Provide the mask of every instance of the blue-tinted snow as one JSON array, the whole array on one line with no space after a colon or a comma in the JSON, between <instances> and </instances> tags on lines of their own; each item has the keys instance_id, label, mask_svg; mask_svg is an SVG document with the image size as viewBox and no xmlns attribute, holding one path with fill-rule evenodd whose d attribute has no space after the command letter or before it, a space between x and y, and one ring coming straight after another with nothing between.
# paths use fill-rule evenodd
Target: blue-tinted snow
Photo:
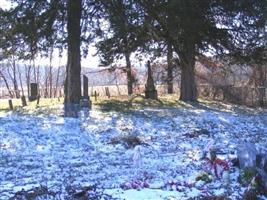
<instances>
[{"instance_id":1,"label":"blue-tinted snow","mask_svg":"<svg viewBox=\"0 0 267 200\"><path fill-rule=\"evenodd\" d=\"M103 112L96 110L90 111L89 115L83 114L77 119L73 119L54 116L18 115L10 113L0 115L0 199L5 200L24 188L25 190L44 185L54 191L64 191L66 186L86 186L94 184L101 188L105 188L107 192L121 198L132 199L133 195L139 199L157 196L159 200L163 199L169 195L178 199L186 199L197 196L206 192L210 194L223 194L225 191L222 180L215 180L209 184L198 184L194 187L187 186L194 183L196 175L202 171L203 163L200 159L202 151L210 141L214 140L215 146L219 148L223 158L236 154L236 145L242 141L246 140L256 144L257 148L267 150L267 111L256 114L244 114L207 109L145 109L145 110L122 113L116 112ZM127 150L121 145L114 145L107 144L112 137L129 133L138 135L151 146L141 146L141 155L142 163L139 168L134 165L133 160L134 150ZM122 182L144 178L145 173L147 177L147 181L152 189L147 189L139 191L135 190L124 192L117 190ZM230 174L231 179L228 191L232 199L236 199L244 190L237 182L238 171L233 168ZM168 193L166 189L160 189L170 180L180 181L180 191ZM186 134L200 129L206 129L210 132L210 136L202 135L198 137L188 138Z\"/></svg>"}]
</instances>

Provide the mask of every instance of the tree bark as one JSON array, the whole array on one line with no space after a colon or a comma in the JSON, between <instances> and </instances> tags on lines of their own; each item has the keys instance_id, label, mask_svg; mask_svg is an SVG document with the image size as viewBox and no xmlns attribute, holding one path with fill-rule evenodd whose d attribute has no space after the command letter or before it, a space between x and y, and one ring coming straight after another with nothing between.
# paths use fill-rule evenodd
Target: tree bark
<instances>
[{"instance_id":1,"label":"tree bark","mask_svg":"<svg viewBox=\"0 0 267 200\"><path fill-rule=\"evenodd\" d=\"M53 46L52 49L50 53L49 64L49 98L52 98L53 86L53 73L52 75L53 67L52 63L53 57Z\"/></svg>"},{"instance_id":2,"label":"tree bark","mask_svg":"<svg viewBox=\"0 0 267 200\"><path fill-rule=\"evenodd\" d=\"M126 65L127 81L128 95L132 95L133 91L133 81L131 69L130 53L125 53Z\"/></svg>"},{"instance_id":3,"label":"tree bark","mask_svg":"<svg viewBox=\"0 0 267 200\"><path fill-rule=\"evenodd\" d=\"M29 97L30 91L30 79L31 69L31 65L29 64L28 66L26 63L25 68L25 73L27 88L27 93Z\"/></svg>"},{"instance_id":4,"label":"tree bark","mask_svg":"<svg viewBox=\"0 0 267 200\"><path fill-rule=\"evenodd\" d=\"M18 98L20 97L20 93L18 89L17 77L16 62L14 57L12 57L13 72L13 81L14 89L15 97Z\"/></svg>"},{"instance_id":5,"label":"tree bark","mask_svg":"<svg viewBox=\"0 0 267 200\"><path fill-rule=\"evenodd\" d=\"M20 67L18 67L19 80L22 93L22 96L26 95L24 94L24 90L22 80L22 75L20 69Z\"/></svg>"},{"instance_id":6,"label":"tree bark","mask_svg":"<svg viewBox=\"0 0 267 200\"><path fill-rule=\"evenodd\" d=\"M193 102L197 101L197 92L195 80L195 44L189 40L190 41L185 41L183 51L178 54L180 56L181 70L181 79L180 96L180 100L182 101L189 102Z\"/></svg>"},{"instance_id":7,"label":"tree bark","mask_svg":"<svg viewBox=\"0 0 267 200\"><path fill-rule=\"evenodd\" d=\"M65 104L68 103L75 104L79 104L79 103L81 96L81 79L80 81L81 65L80 61L81 57L80 55L81 31L81 24L80 26L82 7L82 0L68 0L67 3L67 28L68 36L67 40L68 46L68 58L66 70L65 91L65 101L64 99Z\"/></svg>"},{"instance_id":8,"label":"tree bark","mask_svg":"<svg viewBox=\"0 0 267 200\"><path fill-rule=\"evenodd\" d=\"M41 92L42 88L41 89L40 75L40 65L35 66L37 67L36 71L37 69L36 73L37 77L36 76L36 81L38 89L38 95L41 96Z\"/></svg>"},{"instance_id":9,"label":"tree bark","mask_svg":"<svg viewBox=\"0 0 267 200\"><path fill-rule=\"evenodd\" d=\"M172 63L173 53L172 46L168 41L167 47L168 45L167 49L168 47L167 52L168 50L167 55L167 66L168 64L167 69L167 93L169 94L173 94L173 61Z\"/></svg>"},{"instance_id":10,"label":"tree bark","mask_svg":"<svg viewBox=\"0 0 267 200\"><path fill-rule=\"evenodd\" d=\"M54 98L56 98L58 94L58 90L59 78L60 70L60 66L58 66L56 80L55 89L54 94Z\"/></svg>"}]
</instances>

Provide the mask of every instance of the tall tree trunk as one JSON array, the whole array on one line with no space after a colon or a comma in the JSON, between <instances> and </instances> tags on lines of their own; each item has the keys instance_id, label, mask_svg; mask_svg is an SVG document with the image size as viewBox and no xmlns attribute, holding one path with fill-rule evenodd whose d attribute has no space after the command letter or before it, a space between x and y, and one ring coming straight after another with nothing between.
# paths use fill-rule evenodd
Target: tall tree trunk
<instances>
[{"instance_id":1,"label":"tall tree trunk","mask_svg":"<svg viewBox=\"0 0 267 200\"><path fill-rule=\"evenodd\" d=\"M81 84L80 75L81 71L80 54L80 46L81 38L80 40L81 32L81 28L80 24L82 8L82 0L68 0L67 3L67 27L68 37L67 41L68 45L68 58L66 71L65 92L65 103L71 103L78 104L80 100L81 96Z\"/></svg>"},{"instance_id":2,"label":"tall tree trunk","mask_svg":"<svg viewBox=\"0 0 267 200\"><path fill-rule=\"evenodd\" d=\"M20 93L18 89L17 76L16 63L15 58L12 58L13 72L13 81L14 89L15 97L18 98L20 97Z\"/></svg>"},{"instance_id":3,"label":"tall tree trunk","mask_svg":"<svg viewBox=\"0 0 267 200\"><path fill-rule=\"evenodd\" d=\"M65 111L65 117L78 117L79 102L81 98L81 82L80 78L81 72L81 55L80 51L81 35L81 25L80 25L82 9L82 0L67 0L67 28L68 36L67 40L68 50L68 58L66 70L65 91L64 107Z\"/></svg>"},{"instance_id":4,"label":"tall tree trunk","mask_svg":"<svg viewBox=\"0 0 267 200\"><path fill-rule=\"evenodd\" d=\"M58 93L58 88L59 80L60 70L60 66L59 64L57 71L56 81L54 94L54 98L56 98Z\"/></svg>"},{"instance_id":5,"label":"tall tree trunk","mask_svg":"<svg viewBox=\"0 0 267 200\"><path fill-rule=\"evenodd\" d=\"M19 80L22 93L22 96L26 95L24 94L24 90L22 80L22 75L20 69L21 66L18 66L18 68Z\"/></svg>"},{"instance_id":6,"label":"tall tree trunk","mask_svg":"<svg viewBox=\"0 0 267 200\"><path fill-rule=\"evenodd\" d=\"M197 101L197 92L195 80L195 46L193 42L192 43L188 37L189 40L184 42L184 47L183 52L180 52L180 55L178 54L180 58L181 70L181 79L180 96L180 100L187 102L193 102Z\"/></svg>"},{"instance_id":7,"label":"tall tree trunk","mask_svg":"<svg viewBox=\"0 0 267 200\"><path fill-rule=\"evenodd\" d=\"M127 81L127 83L128 95L132 95L133 91L133 81L131 69L130 53L125 53L126 65Z\"/></svg>"},{"instance_id":8,"label":"tall tree trunk","mask_svg":"<svg viewBox=\"0 0 267 200\"><path fill-rule=\"evenodd\" d=\"M35 62L35 58L32 59L32 63L34 78L34 82L37 83L37 74Z\"/></svg>"},{"instance_id":9,"label":"tall tree trunk","mask_svg":"<svg viewBox=\"0 0 267 200\"><path fill-rule=\"evenodd\" d=\"M196 88L195 80L194 75L195 74L194 69L194 64L187 64L183 63L181 67L181 77L180 100L187 102L189 101L192 102L197 101Z\"/></svg>"},{"instance_id":10,"label":"tall tree trunk","mask_svg":"<svg viewBox=\"0 0 267 200\"><path fill-rule=\"evenodd\" d=\"M40 76L40 65L37 65L37 81L36 81L38 89L38 95L42 96L41 95L41 91L42 87L41 89Z\"/></svg>"},{"instance_id":11,"label":"tall tree trunk","mask_svg":"<svg viewBox=\"0 0 267 200\"><path fill-rule=\"evenodd\" d=\"M173 53L172 46L168 41L167 47L168 45L167 50L167 66L168 64L167 69L167 93L169 94L173 94L173 63L172 61L173 57Z\"/></svg>"},{"instance_id":12,"label":"tall tree trunk","mask_svg":"<svg viewBox=\"0 0 267 200\"><path fill-rule=\"evenodd\" d=\"M49 98L52 98L53 82L52 84L53 80L52 70L53 68L52 64L53 56L53 46L50 53L49 64Z\"/></svg>"},{"instance_id":13,"label":"tall tree trunk","mask_svg":"<svg viewBox=\"0 0 267 200\"><path fill-rule=\"evenodd\" d=\"M28 97L30 94L30 85L31 77L30 79L31 71L31 65L27 65L26 63L25 68L25 74L27 87L27 91Z\"/></svg>"},{"instance_id":14,"label":"tall tree trunk","mask_svg":"<svg viewBox=\"0 0 267 200\"><path fill-rule=\"evenodd\" d=\"M46 71L45 82L45 87L44 94L44 98L48 98L48 88L49 90L48 85L48 78L49 78L47 74L47 73Z\"/></svg>"}]
</instances>

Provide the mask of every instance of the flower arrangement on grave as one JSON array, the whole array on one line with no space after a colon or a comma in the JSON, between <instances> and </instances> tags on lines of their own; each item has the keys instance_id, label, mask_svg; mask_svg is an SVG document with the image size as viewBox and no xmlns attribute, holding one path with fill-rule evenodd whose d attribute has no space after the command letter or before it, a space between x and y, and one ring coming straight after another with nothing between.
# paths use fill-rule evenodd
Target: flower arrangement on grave
<instances>
[{"instance_id":1,"label":"flower arrangement on grave","mask_svg":"<svg viewBox=\"0 0 267 200\"><path fill-rule=\"evenodd\" d=\"M210 150L210 158L206 157L207 164L206 166L210 172L216 176L218 178L224 178L223 175L226 176L228 174L229 176L228 170L229 172L229 163L227 161L217 158L216 151L216 149L212 148Z\"/></svg>"}]
</instances>

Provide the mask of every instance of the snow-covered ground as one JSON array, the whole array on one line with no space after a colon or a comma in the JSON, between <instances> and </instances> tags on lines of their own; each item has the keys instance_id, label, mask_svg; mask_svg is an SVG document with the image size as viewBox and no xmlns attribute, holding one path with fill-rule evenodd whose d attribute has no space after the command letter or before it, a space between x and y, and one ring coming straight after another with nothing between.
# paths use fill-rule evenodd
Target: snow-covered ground
<instances>
[{"instance_id":1,"label":"snow-covered ground","mask_svg":"<svg viewBox=\"0 0 267 200\"><path fill-rule=\"evenodd\" d=\"M195 197L211 195L224 195L234 199L239 199L244 190L236 180L239 173L238 168L230 167L230 183L226 184L223 179L213 177L212 183L196 182L195 177L203 171L207 164L201 158L202 151L213 141L215 147L219 149L219 156L226 160L236 155L237 145L245 140L255 144L257 148L267 150L267 111L252 114L248 112L242 113L221 111L211 108L193 108L161 109L148 109L126 112L103 112L99 110L93 110L88 113L82 113L79 119L64 118L53 115L26 115L10 113L0 114L0 200L6 200L13 196L16 192L46 185L51 191L61 191L63 197L67 186L76 187L89 186L95 184L99 188L103 188L105 193L111 195L115 198L137 200L146 199L189 199ZM136 160L136 150L127 149L122 145L108 144L111 138L125 134L136 134L148 144L140 147L140 159ZM149 184L149 188L124 190L120 189L121 184L139 180ZM193 134L200 130L204 130L203 134ZM176 184L176 188L171 187L172 182Z\"/></svg>"}]
</instances>

